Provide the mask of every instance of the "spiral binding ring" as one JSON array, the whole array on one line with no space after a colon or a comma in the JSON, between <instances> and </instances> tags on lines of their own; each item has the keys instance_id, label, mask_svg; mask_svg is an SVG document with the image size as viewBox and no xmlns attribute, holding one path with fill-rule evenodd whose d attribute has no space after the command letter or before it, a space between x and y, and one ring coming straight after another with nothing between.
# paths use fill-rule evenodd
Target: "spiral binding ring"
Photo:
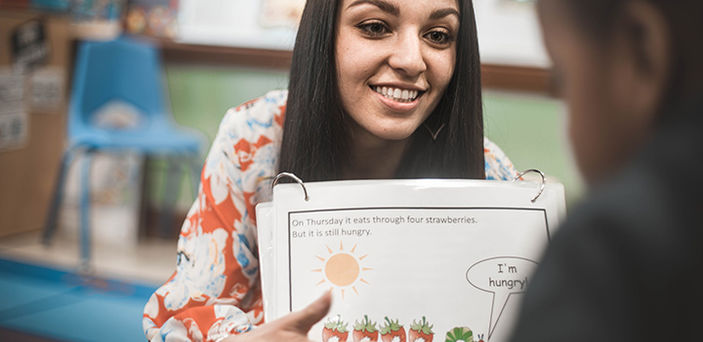
<instances>
[{"instance_id":1,"label":"spiral binding ring","mask_svg":"<svg viewBox=\"0 0 703 342\"><path fill-rule=\"evenodd\" d=\"M544 173L537 169L528 169L519 173L513 180L513 182L520 180L525 174L532 172L537 173L540 175L541 179L540 189L536 195L531 201L533 203L541 196L544 191L546 182Z\"/></svg>"},{"instance_id":2,"label":"spiral binding ring","mask_svg":"<svg viewBox=\"0 0 703 342\"><path fill-rule=\"evenodd\" d=\"M309 201L309 195L307 189L302 180L293 173L285 172L281 172L274 178L272 184L272 188L278 184L282 178L290 178L301 186L303 190L304 194L305 201ZM543 172L537 169L528 169L519 173L513 180L513 183L521 179L525 174L533 172L539 174L541 179L541 182L539 190L535 197L530 200L533 204L543 193L545 189L546 178Z\"/></svg>"},{"instance_id":3,"label":"spiral binding ring","mask_svg":"<svg viewBox=\"0 0 703 342\"><path fill-rule=\"evenodd\" d=\"M281 179L285 178L289 178L293 180L301 186L304 192L305 197L305 201L309 201L309 197L308 192L302 180L294 174L293 173L285 172L281 172L274 178L272 184L272 188L277 185L280 181Z\"/></svg>"}]
</instances>

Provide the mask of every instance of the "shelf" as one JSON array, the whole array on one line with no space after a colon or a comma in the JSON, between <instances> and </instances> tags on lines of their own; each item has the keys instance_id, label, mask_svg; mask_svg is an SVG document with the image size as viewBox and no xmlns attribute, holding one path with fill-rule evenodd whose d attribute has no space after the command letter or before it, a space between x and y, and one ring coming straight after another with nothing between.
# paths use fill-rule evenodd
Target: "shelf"
<instances>
[{"instance_id":1,"label":"shelf","mask_svg":"<svg viewBox=\"0 0 703 342\"><path fill-rule=\"evenodd\" d=\"M210 45L186 44L163 40L158 40L165 63L191 63L225 65L238 65L269 68L285 70L290 67L292 55L292 51L280 50L271 50L247 48Z\"/></svg>"},{"instance_id":2,"label":"shelf","mask_svg":"<svg viewBox=\"0 0 703 342\"><path fill-rule=\"evenodd\" d=\"M554 90L552 86L550 71L544 68L506 65L482 64L481 68L482 72L482 83L485 88L503 90L523 91L537 93L552 96L554 95Z\"/></svg>"}]
</instances>

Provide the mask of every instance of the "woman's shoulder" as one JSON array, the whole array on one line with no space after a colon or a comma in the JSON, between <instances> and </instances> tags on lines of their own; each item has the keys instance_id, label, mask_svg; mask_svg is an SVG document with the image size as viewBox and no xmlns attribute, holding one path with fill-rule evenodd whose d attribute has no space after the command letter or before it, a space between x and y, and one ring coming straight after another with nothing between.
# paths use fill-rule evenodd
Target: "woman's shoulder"
<instances>
[{"instance_id":1,"label":"woman's shoulder","mask_svg":"<svg viewBox=\"0 0 703 342\"><path fill-rule=\"evenodd\" d=\"M277 131L282 129L288 93L287 90L273 90L260 97L250 100L232 108L228 109L220 125L220 131L224 131L244 137L254 137L266 131Z\"/></svg>"},{"instance_id":2,"label":"woman's shoulder","mask_svg":"<svg viewBox=\"0 0 703 342\"><path fill-rule=\"evenodd\" d=\"M484 149L485 169L486 179L491 180L511 180L518 176L518 172L510 160L497 144L494 143L487 138L484 138Z\"/></svg>"},{"instance_id":3,"label":"woman's shoulder","mask_svg":"<svg viewBox=\"0 0 703 342\"><path fill-rule=\"evenodd\" d=\"M217 134L214 140L206 161L205 170L206 176L220 169L228 177L230 182L246 192L258 192L260 179L273 176L278 159L287 95L287 90L273 90L264 95L229 109L222 120Z\"/></svg>"}]
</instances>

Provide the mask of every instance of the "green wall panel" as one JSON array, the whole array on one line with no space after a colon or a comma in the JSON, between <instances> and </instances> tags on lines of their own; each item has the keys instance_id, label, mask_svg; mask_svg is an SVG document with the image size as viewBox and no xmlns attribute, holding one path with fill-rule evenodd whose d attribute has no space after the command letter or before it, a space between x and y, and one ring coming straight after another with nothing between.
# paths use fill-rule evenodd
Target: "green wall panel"
<instances>
[{"instance_id":1,"label":"green wall panel","mask_svg":"<svg viewBox=\"0 0 703 342\"><path fill-rule=\"evenodd\" d=\"M288 83L287 72L255 69L171 65L166 68L167 79L173 114L177 122L183 125L195 128L206 134L211 142L222 118L227 109L264 94L270 90L277 89L285 89Z\"/></svg>"},{"instance_id":2,"label":"green wall panel","mask_svg":"<svg viewBox=\"0 0 703 342\"><path fill-rule=\"evenodd\" d=\"M565 131L566 123L566 113L564 103L558 100L541 96L485 91L484 96L484 121L486 136L500 146L505 153L519 170L534 168L542 170L548 177L555 179L564 184L566 192L567 203L571 205L582 195L583 187L582 180L575 167L570 151Z\"/></svg>"}]
</instances>

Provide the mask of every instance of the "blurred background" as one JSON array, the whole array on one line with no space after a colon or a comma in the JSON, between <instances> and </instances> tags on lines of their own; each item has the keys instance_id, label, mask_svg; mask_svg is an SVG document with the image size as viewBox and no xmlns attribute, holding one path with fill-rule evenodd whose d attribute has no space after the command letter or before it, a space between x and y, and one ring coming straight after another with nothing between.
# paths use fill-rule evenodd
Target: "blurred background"
<instances>
[{"instance_id":1,"label":"blurred background","mask_svg":"<svg viewBox=\"0 0 703 342\"><path fill-rule=\"evenodd\" d=\"M226 109L275 89L285 88L297 21L305 0L0 0L0 341L131 341L144 339L141 328L142 308L150 295L175 269L177 232L194 198L199 169ZM482 59L486 135L500 146L519 169L537 168L565 186L569 207L582 196L582 182L573 165L563 127L565 123L565 105L551 92L548 60L541 41L532 1L476 0L475 5Z\"/></svg>"}]
</instances>

